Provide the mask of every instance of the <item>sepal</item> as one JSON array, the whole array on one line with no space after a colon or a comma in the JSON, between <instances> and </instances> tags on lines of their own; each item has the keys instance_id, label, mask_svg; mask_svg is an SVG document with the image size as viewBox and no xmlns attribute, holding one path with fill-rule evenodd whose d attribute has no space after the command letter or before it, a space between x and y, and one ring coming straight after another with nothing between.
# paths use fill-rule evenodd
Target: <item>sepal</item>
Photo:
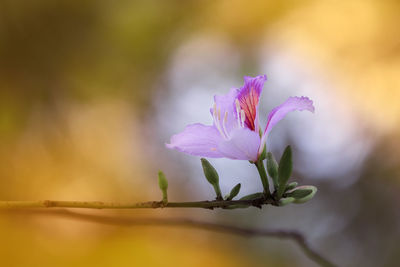
<instances>
[{"instance_id":1,"label":"sepal","mask_svg":"<svg viewBox=\"0 0 400 267\"><path fill-rule=\"evenodd\" d=\"M284 206L294 202L296 199L293 197L288 197L284 198L281 198L279 201L279 206Z\"/></svg>"}]
</instances>

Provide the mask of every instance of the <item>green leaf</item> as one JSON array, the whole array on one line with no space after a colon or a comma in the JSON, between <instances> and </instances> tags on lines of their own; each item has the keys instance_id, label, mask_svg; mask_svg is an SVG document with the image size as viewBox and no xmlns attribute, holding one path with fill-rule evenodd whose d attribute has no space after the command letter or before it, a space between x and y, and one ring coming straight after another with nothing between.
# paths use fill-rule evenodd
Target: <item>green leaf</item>
<instances>
[{"instance_id":1,"label":"green leaf","mask_svg":"<svg viewBox=\"0 0 400 267\"><path fill-rule=\"evenodd\" d=\"M240 190L241 186L241 185L239 182L237 185L233 187L230 193L226 199L227 200L231 200L236 196L237 196Z\"/></svg>"},{"instance_id":2,"label":"green leaf","mask_svg":"<svg viewBox=\"0 0 400 267\"><path fill-rule=\"evenodd\" d=\"M295 198L295 200L293 203L299 204L304 203L308 201L313 198L317 191L317 188L314 186L308 185L304 185L306 186L300 186L293 189L287 192L287 195Z\"/></svg>"},{"instance_id":3,"label":"green leaf","mask_svg":"<svg viewBox=\"0 0 400 267\"><path fill-rule=\"evenodd\" d=\"M258 199L264 197L264 193L262 192L257 192L259 193L255 193L244 196L238 200L251 200ZM250 207L249 205L239 204L235 205L233 205L226 208L227 209L231 209L246 208Z\"/></svg>"},{"instance_id":4,"label":"green leaf","mask_svg":"<svg viewBox=\"0 0 400 267\"><path fill-rule=\"evenodd\" d=\"M286 198L281 198L279 201L279 206L284 206L291 203L295 201L296 199L292 197L288 197Z\"/></svg>"},{"instance_id":5,"label":"green leaf","mask_svg":"<svg viewBox=\"0 0 400 267\"><path fill-rule=\"evenodd\" d=\"M288 191L293 189L299 184L296 182L292 182L290 183L286 186L285 191Z\"/></svg>"},{"instance_id":6,"label":"green leaf","mask_svg":"<svg viewBox=\"0 0 400 267\"><path fill-rule=\"evenodd\" d=\"M168 182L166 178L164 173L161 171L159 171L158 174L158 181L159 187L162 192L163 196L163 202L166 204L168 201L167 191L168 187Z\"/></svg>"},{"instance_id":7,"label":"green leaf","mask_svg":"<svg viewBox=\"0 0 400 267\"><path fill-rule=\"evenodd\" d=\"M264 197L264 193L260 192L256 193L255 193L244 196L241 198L239 199L242 200L251 200L260 198Z\"/></svg>"},{"instance_id":8,"label":"green leaf","mask_svg":"<svg viewBox=\"0 0 400 267\"><path fill-rule=\"evenodd\" d=\"M201 161L203 169L204 174L208 182L213 186L218 200L223 200L222 195L219 184L219 176L215 168L211 165L209 161L204 158L201 158Z\"/></svg>"},{"instance_id":9,"label":"green leaf","mask_svg":"<svg viewBox=\"0 0 400 267\"><path fill-rule=\"evenodd\" d=\"M271 152L268 152L266 156L267 162L267 171L269 175L272 179L274 184L275 189L279 188L278 187L278 165Z\"/></svg>"},{"instance_id":10,"label":"green leaf","mask_svg":"<svg viewBox=\"0 0 400 267\"><path fill-rule=\"evenodd\" d=\"M278 184L279 182L277 193L278 198L281 198L285 190L286 186L287 183L291 175L292 171L292 154L291 147L287 146L280 160L278 170Z\"/></svg>"}]
</instances>

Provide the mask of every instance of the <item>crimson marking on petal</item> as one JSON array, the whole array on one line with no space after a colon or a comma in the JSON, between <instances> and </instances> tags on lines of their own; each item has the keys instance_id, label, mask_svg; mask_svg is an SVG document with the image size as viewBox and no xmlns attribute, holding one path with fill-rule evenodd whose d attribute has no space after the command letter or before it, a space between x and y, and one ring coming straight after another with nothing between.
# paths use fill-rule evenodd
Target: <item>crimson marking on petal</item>
<instances>
[{"instance_id":1,"label":"crimson marking on petal","mask_svg":"<svg viewBox=\"0 0 400 267\"><path fill-rule=\"evenodd\" d=\"M254 87L251 87L248 94L244 94L240 96L239 95L240 106L243 111L244 109L245 115L245 123L248 128L253 131L255 130L255 125L256 111L259 100L259 96L255 90L254 91Z\"/></svg>"}]
</instances>

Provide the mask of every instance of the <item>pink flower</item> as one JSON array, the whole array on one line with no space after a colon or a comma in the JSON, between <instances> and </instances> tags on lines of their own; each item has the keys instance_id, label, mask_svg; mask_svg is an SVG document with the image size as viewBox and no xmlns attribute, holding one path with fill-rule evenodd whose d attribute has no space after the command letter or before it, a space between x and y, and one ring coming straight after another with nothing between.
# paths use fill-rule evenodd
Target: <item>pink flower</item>
<instances>
[{"instance_id":1,"label":"pink flower","mask_svg":"<svg viewBox=\"0 0 400 267\"><path fill-rule=\"evenodd\" d=\"M259 100L266 78L266 74L255 77L244 76L244 85L239 89L234 88L230 90L228 94L222 96L214 95L214 104L211 110L214 122L212 126L209 126L198 123L189 125L182 132L171 137L170 144L165 144L168 148L177 150L192 155L215 158L220 158L224 157L232 159L245 160L256 162L264 149L267 137L272 128L290 112L297 110L306 110L314 112L313 102L308 97L289 97L285 102L271 110L268 116L267 124L265 130L262 132L259 127Z\"/></svg>"}]
</instances>

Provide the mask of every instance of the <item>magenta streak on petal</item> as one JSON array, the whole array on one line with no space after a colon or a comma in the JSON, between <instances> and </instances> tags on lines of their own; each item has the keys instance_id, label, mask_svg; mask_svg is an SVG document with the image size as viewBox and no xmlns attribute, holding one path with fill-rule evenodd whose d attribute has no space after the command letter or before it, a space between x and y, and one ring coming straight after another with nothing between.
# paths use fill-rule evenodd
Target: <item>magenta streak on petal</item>
<instances>
[{"instance_id":1,"label":"magenta streak on petal","mask_svg":"<svg viewBox=\"0 0 400 267\"><path fill-rule=\"evenodd\" d=\"M257 111L258 113L259 98L263 88L264 83L266 80L266 75L262 75L255 77L247 77L249 76L244 77L245 81L243 87L241 87L238 97L237 97L239 101L241 109L245 112L245 123L246 127L253 131L258 131L258 121L257 123L258 116Z\"/></svg>"},{"instance_id":2,"label":"magenta streak on petal","mask_svg":"<svg viewBox=\"0 0 400 267\"><path fill-rule=\"evenodd\" d=\"M263 135L262 137L260 149L259 153L261 153L261 150L264 146L268 135L272 128L290 112L298 110L298 111L307 110L313 113L315 109L313 105L313 101L308 98L303 96L304 97L289 97L285 102L271 110L268 116L267 124Z\"/></svg>"}]
</instances>

